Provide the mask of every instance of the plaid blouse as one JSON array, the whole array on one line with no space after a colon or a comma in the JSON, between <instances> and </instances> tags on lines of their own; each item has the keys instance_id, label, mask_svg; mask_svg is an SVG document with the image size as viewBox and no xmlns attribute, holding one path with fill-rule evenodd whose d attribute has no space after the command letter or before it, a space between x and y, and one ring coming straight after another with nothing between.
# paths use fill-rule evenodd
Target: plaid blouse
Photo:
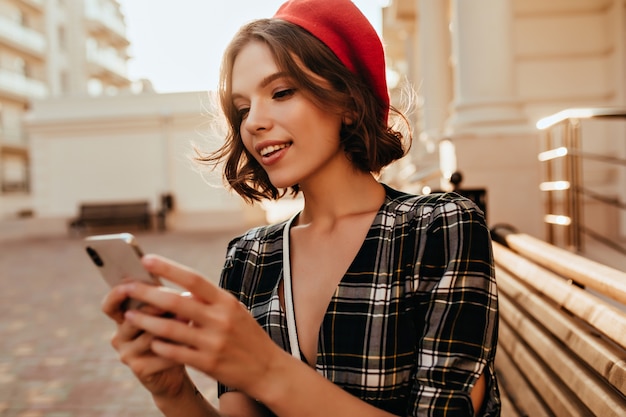
<instances>
[{"instance_id":1,"label":"plaid blouse","mask_svg":"<svg viewBox=\"0 0 626 417\"><path fill-rule=\"evenodd\" d=\"M482 212L469 200L453 193L416 196L403 193L386 186L386 200L378 212L358 253L334 293L321 325L315 369L348 392L379 408L400 416L473 416L469 392L483 371L487 379L487 389L481 416L496 416L500 415L500 399L494 371L498 321L497 293L490 238ZM286 317L279 300L279 284L282 278L282 231L285 223L253 229L230 242L220 285L231 292L242 302L275 342L286 351L290 351ZM218 382L218 395L230 389Z\"/></svg>"}]
</instances>

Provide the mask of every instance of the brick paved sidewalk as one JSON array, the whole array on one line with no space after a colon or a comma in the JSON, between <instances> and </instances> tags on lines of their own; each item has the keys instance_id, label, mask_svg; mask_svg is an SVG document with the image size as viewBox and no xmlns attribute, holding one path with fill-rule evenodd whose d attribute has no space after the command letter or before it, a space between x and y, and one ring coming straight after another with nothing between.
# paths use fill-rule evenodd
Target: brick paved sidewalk
<instances>
[{"instance_id":1,"label":"brick paved sidewalk","mask_svg":"<svg viewBox=\"0 0 626 417\"><path fill-rule=\"evenodd\" d=\"M0 242L0 417L148 417L161 415L154 407L149 396L126 367L119 362L109 340L114 328L112 323L100 312L100 302L107 288L83 251L80 238L51 238ZM136 235L145 252L158 253L189 265L216 281L222 265L227 242L240 231L213 234L141 233ZM215 382L192 371L200 388L210 400L215 398Z\"/></svg>"}]
</instances>

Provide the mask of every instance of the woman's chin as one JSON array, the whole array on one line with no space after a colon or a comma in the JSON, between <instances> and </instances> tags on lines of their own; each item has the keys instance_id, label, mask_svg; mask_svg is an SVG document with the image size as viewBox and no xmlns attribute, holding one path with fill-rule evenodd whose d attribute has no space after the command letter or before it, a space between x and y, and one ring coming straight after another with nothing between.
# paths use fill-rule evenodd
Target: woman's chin
<instances>
[{"instance_id":1,"label":"woman's chin","mask_svg":"<svg viewBox=\"0 0 626 417\"><path fill-rule=\"evenodd\" d=\"M289 189L298 184L296 182L283 179L274 179L270 177L270 181L274 187L280 190L283 189Z\"/></svg>"}]
</instances>

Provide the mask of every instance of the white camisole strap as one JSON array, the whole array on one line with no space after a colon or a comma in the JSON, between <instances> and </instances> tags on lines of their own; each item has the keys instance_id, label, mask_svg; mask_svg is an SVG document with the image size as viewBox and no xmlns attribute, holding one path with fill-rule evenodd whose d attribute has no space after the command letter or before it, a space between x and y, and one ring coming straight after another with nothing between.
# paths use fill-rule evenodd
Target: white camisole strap
<instances>
[{"instance_id":1,"label":"white camisole strap","mask_svg":"<svg viewBox=\"0 0 626 417\"><path fill-rule=\"evenodd\" d=\"M288 331L289 341L292 355L298 359L301 360L300 350L297 333L294 308L290 266L290 243L289 237L290 227L293 221L298 214L294 214L286 223L283 232L283 284L285 309Z\"/></svg>"}]
</instances>

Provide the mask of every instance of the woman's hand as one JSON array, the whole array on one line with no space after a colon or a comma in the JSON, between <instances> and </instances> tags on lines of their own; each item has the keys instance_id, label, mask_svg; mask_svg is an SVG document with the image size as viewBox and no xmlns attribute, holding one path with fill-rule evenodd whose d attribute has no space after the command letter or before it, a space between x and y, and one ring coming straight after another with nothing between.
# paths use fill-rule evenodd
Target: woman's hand
<instances>
[{"instance_id":1,"label":"woman's hand","mask_svg":"<svg viewBox=\"0 0 626 417\"><path fill-rule=\"evenodd\" d=\"M390 415L348 393L322 376L305 363L296 359L273 342L244 306L233 296L210 282L194 271L158 256L148 255L142 258L143 265L149 271L191 292L192 296L187 297L167 289L138 282L123 284L119 287L120 296L133 298L179 317L185 317L184 321L166 318L140 311L127 311L124 316L133 327L153 336L149 341L149 349L161 359L191 366L228 386L237 390L223 395L220 401L220 410L226 415L238 416L263 415L253 399L263 403L277 415L337 415L386 416ZM178 401L179 407L185 402ZM326 400L320 403L320 397Z\"/></svg>"},{"instance_id":2,"label":"woman's hand","mask_svg":"<svg viewBox=\"0 0 626 417\"><path fill-rule=\"evenodd\" d=\"M117 329L111 341L112 346L117 351L121 361L128 366L139 380L153 396L173 397L179 394L188 379L184 366L172 360L157 356L150 348L155 336L137 327L124 318L122 306L127 297L124 291L117 287L110 291L103 301L102 310L117 324ZM150 306L143 306L142 310L143 314L158 316L162 315L162 311Z\"/></svg>"},{"instance_id":3,"label":"woman's hand","mask_svg":"<svg viewBox=\"0 0 626 417\"><path fill-rule=\"evenodd\" d=\"M142 340L132 351L136 352L147 349L157 355L159 361L153 365L142 361L141 369L158 369L166 363L178 363L192 366L227 385L253 396L262 390L263 382L270 374L269 370L274 358L284 357L285 353L275 345L242 304L229 293L219 288L191 269L154 255L143 256L142 262L147 270L191 292L192 297L186 297L162 287L157 287L137 282L124 284L119 287L120 297L130 297L144 302L161 310L172 313L177 317L185 317L186 321L174 320L139 311L127 311L124 316L133 329L139 329L150 336L136 338Z\"/></svg>"}]
</instances>

